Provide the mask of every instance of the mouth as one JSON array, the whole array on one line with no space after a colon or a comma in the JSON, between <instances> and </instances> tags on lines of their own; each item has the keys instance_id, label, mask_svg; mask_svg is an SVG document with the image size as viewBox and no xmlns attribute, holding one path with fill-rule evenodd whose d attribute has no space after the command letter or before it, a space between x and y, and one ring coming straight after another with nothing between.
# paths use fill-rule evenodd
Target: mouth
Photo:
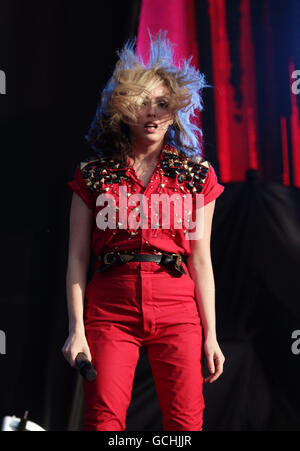
<instances>
[{"instance_id":1,"label":"mouth","mask_svg":"<svg viewBox=\"0 0 300 451\"><path fill-rule=\"evenodd\" d=\"M146 130L151 131L156 130L158 127L156 123L148 122L150 123L146 123L144 127Z\"/></svg>"}]
</instances>

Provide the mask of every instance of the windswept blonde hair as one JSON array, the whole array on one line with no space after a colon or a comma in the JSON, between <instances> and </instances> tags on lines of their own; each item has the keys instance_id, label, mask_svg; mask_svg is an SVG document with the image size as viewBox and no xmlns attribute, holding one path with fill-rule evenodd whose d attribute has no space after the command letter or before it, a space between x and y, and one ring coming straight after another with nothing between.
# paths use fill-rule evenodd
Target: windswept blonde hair
<instances>
[{"instance_id":1,"label":"windswept blonde hair","mask_svg":"<svg viewBox=\"0 0 300 451\"><path fill-rule=\"evenodd\" d=\"M174 62L173 45L166 37L167 32L160 31L154 40L150 37L150 56L147 65L134 51L135 39L127 41L122 50L117 52L119 58L112 76L102 92L98 107L88 133L85 137L97 153L101 151L121 160L125 161L127 155L133 156L130 142L129 125L136 123L137 108L141 105L152 89L163 82L169 90L170 97L168 101L171 113L174 118L174 124L168 128L164 141L191 156L195 155L201 156L202 147L197 136L204 134L199 127L191 122L191 117L195 117L196 113L203 110L203 104L201 94L203 87L210 87L205 80L205 76L190 64L192 57L188 60L183 60L180 67L175 66Z\"/></svg>"}]
</instances>

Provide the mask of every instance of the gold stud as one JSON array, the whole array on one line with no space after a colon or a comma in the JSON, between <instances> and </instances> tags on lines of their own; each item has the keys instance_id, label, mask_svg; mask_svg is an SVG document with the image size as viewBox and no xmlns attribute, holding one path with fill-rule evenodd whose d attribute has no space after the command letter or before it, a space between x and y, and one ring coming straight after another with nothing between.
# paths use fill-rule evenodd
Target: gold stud
<instances>
[{"instance_id":1,"label":"gold stud","mask_svg":"<svg viewBox=\"0 0 300 451\"><path fill-rule=\"evenodd\" d=\"M204 161L200 164L203 166L209 168L209 162L208 161Z\"/></svg>"}]
</instances>

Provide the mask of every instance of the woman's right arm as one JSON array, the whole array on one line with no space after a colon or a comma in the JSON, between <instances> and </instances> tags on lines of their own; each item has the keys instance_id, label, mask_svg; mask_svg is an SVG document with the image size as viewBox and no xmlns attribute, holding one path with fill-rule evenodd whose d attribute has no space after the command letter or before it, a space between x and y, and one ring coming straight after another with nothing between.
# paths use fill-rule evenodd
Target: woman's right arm
<instances>
[{"instance_id":1,"label":"woman's right arm","mask_svg":"<svg viewBox=\"0 0 300 451\"><path fill-rule=\"evenodd\" d=\"M68 262L66 278L66 288L69 323L69 335L62 349L64 356L71 366L76 367L75 358L79 352L84 352L91 361L91 355L85 335L83 316L84 308L84 300L87 275L90 259L90 248L93 219L93 215L92 211L85 203L78 194L74 192L72 198L70 217L69 249L68 254Z\"/></svg>"}]
</instances>

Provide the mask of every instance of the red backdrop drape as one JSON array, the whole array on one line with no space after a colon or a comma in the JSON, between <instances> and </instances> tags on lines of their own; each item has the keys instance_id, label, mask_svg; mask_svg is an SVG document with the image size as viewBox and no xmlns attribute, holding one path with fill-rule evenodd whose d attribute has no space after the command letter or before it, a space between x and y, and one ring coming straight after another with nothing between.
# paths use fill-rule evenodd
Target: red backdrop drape
<instances>
[{"instance_id":1,"label":"red backdrop drape","mask_svg":"<svg viewBox=\"0 0 300 451\"><path fill-rule=\"evenodd\" d=\"M212 79L207 80L213 87L214 130L215 138L215 156L220 180L225 183L245 180L248 169L258 170L262 180L276 181L288 185L300 186L300 131L299 104L292 90L292 73L297 69L294 40L297 32L296 15L300 16L300 4L292 0L287 0L284 10L268 0L260 1L254 0L210 0L199 2L207 8L207 20L195 19L199 13L199 3L192 0L142 0L138 34L137 51L144 56L147 55L149 41L148 30L155 34L160 30L167 30L169 39L176 44L176 58L187 58L192 55L194 64L206 74L206 66L201 64L201 56L204 49L210 53ZM197 37L197 28L198 24L206 29L207 40L201 42ZM205 110L198 115L200 120Z\"/></svg>"}]
</instances>

